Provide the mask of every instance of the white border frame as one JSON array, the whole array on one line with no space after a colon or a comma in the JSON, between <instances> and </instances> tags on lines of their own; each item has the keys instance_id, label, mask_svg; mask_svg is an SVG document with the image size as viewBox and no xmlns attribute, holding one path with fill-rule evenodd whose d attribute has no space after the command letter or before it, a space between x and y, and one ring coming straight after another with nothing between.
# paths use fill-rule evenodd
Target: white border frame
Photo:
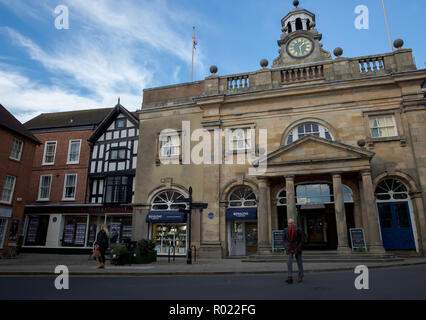
<instances>
[{"instance_id":1,"label":"white border frame","mask_svg":"<svg viewBox=\"0 0 426 320\"><path fill-rule=\"evenodd\" d=\"M7 201L2 201L0 197L0 203L7 204L12 204L13 200L14 189L15 189L17 177L15 176L6 174L5 177L5 179L3 185L1 196L3 195L4 187L7 177L9 176L14 178L13 185L11 190L12 190L10 195L10 199Z\"/></svg>"},{"instance_id":2,"label":"white border frame","mask_svg":"<svg viewBox=\"0 0 426 320\"><path fill-rule=\"evenodd\" d=\"M67 160L66 164L79 164L81 153L81 151L82 139L73 139L69 140L69 143L67 156ZM77 141L79 142L78 159L77 161L69 161L70 154L71 148L72 141L73 142L77 142Z\"/></svg>"},{"instance_id":3,"label":"white border frame","mask_svg":"<svg viewBox=\"0 0 426 320\"><path fill-rule=\"evenodd\" d=\"M42 161L42 165L45 166L49 165L53 165L55 164L57 148L57 141L46 141L45 144L43 156ZM45 162L45 158L47 149L47 145L50 143L55 143L55 150L53 158L53 162Z\"/></svg>"},{"instance_id":4,"label":"white border frame","mask_svg":"<svg viewBox=\"0 0 426 320\"><path fill-rule=\"evenodd\" d=\"M50 201L51 186L52 184L53 176L52 174L49 174L45 175L40 175L39 185L38 190L37 201ZM46 176L50 176L49 193L49 197L47 198L40 198L41 184L42 178Z\"/></svg>"},{"instance_id":5,"label":"white border frame","mask_svg":"<svg viewBox=\"0 0 426 320\"><path fill-rule=\"evenodd\" d=\"M368 124L371 138L373 139L390 138L394 138L399 137L399 134L395 118L395 114L381 114L377 115L369 115L368 118ZM372 128L370 124L370 119L374 119L382 117L384 118L390 116L391 116L395 132L395 135L393 136L385 136L373 137L372 130L375 129L379 129L379 133L381 128L389 128L389 126L380 127L376 127Z\"/></svg>"},{"instance_id":6,"label":"white border frame","mask_svg":"<svg viewBox=\"0 0 426 320\"><path fill-rule=\"evenodd\" d=\"M77 186L78 174L74 173L70 173L72 174L65 174L64 181L63 192L62 197L62 201L75 201L75 199L77 191ZM73 198L66 198L65 195L66 186L67 178L68 176L72 176L74 175L75 177L75 184L74 189L75 187L74 196Z\"/></svg>"},{"instance_id":7,"label":"white border frame","mask_svg":"<svg viewBox=\"0 0 426 320\"><path fill-rule=\"evenodd\" d=\"M18 140L16 141L21 141L22 143L19 153L19 154L18 158L13 158L11 154L9 155L9 159L17 161L21 161L23 150L24 145L24 141L20 139L14 137L14 138L11 151L10 154L11 152L12 153L15 141Z\"/></svg>"}]
</instances>

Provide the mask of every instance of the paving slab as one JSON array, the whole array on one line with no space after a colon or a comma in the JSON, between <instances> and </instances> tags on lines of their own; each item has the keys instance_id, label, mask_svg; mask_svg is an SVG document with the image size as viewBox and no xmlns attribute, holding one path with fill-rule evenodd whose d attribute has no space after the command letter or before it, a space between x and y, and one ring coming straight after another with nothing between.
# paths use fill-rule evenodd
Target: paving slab
<instances>
[{"instance_id":1,"label":"paving slab","mask_svg":"<svg viewBox=\"0 0 426 320\"><path fill-rule=\"evenodd\" d=\"M26 253L12 259L0 259L0 276L11 276L15 275L24 276L38 275L51 276L55 275L55 268L59 265L64 265L68 267L71 276L165 276L178 275L251 274L272 274L282 273L284 276L287 270L286 263L273 261L248 263L243 261L245 259L224 259L218 260L200 259L190 264L183 258L176 258L175 261L160 257L156 263L138 265L138 264L119 266L112 265L107 261L105 269L97 269L97 262L84 255L33 254ZM354 270L357 265L365 265L370 268L384 268L426 264L426 257L412 257L387 262L379 261L366 261L324 262L318 261L312 262L308 261L304 263L304 269L306 273Z\"/></svg>"}]
</instances>

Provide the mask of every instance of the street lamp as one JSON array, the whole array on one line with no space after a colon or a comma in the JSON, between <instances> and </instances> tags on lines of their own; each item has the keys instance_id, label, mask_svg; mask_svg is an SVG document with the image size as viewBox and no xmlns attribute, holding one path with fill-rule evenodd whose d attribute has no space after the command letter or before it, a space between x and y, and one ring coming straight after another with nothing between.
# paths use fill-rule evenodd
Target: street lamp
<instances>
[{"instance_id":1,"label":"street lamp","mask_svg":"<svg viewBox=\"0 0 426 320\"><path fill-rule=\"evenodd\" d=\"M192 187L189 187L189 198L184 198L184 202L188 202L188 209L183 210L188 214L188 219L189 223L188 224L188 243L187 260L187 264L192 264L192 257L191 236L191 219L192 209L200 209L200 211L207 208L209 204L205 203L193 203L192 198Z\"/></svg>"}]
</instances>

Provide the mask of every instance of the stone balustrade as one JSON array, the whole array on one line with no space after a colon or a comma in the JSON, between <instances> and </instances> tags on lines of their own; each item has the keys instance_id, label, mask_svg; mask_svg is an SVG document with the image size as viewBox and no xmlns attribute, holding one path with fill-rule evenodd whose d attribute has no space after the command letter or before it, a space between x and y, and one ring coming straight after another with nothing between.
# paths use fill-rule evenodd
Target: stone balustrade
<instances>
[{"instance_id":1,"label":"stone balustrade","mask_svg":"<svg viewBox=\"0 0 426 320\"><path fill-rule=\"evenodd\" d=\"M383 55L379 56L375 56L367 57L363 59L359 59L357 60L359 65L361 75L362 74L372 74L385 73L385 59Z\"/></svg>"},{"instance_id":2,"label":"stone balustrade","mask_svg":"<svg viewBox=\"0 0 426 320\"><path fill-rule=\"evenodd\" d=\"M243 75L237 75L229 77L227 77L227 90L230 91L246 90L246 89L250 88L250 76L249 74L245 74Z\"/></svg>"},{"instance_id":3,"label":"stone balustrade","mask_svg":"<svg viewBox=\"0 0 426 320\"><path fill-rule=\"evenodd\" d=\"M290 86L343 80L360 79L366 77L390 75L394 73L417 70L413 58L411 49L398 49L391 53L351 58L339 57L332 59L311 63L274 68L267 68L265 63L259 71L221 76L216 75L217 70L202 81L144 90L144 108L175 105L190 103L194 97L228 94L232 94L272 89L283 88Z\"/></svg>"},{"instance_id":4,"label":"stone balustrade","mask_svg":"<svg viewBox=\"0 0 426 320\"><path fill-rule=\"evenodd\" d=\"M324 65L315 65L313 66L308 66L295 68L283 69L281 71L281 84L288 84L293 82L297 82L315 80L320 80L324 79Z\"/></svg>"}]
</instances>

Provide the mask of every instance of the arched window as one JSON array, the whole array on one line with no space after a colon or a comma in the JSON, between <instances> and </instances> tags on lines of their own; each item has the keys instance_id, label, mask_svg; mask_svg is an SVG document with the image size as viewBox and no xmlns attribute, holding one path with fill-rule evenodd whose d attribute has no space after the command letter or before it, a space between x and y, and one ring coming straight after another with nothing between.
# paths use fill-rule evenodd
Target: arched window
<instances>
[{"instance_id":1,"label":"arched window","mask_svg":"<svg viewBox=\"0 0 426 320\"><path fill-rule=\"evenodd\" d=\"M408 190L406 186L399 180L395 179L385 179L378 184L376 188L375 193L377 201L397 200L408 200Z\"/></svg>"},{"instance_id":2,"label":"arched window","mask_svg":"<svg viewBox=\"0 0 426 320\"><path fill-rule=\"evenodd\" d=\"M288 31L288 33L291 33L292 31L292 26L290 22L289 21L287 25Z\"/></svg>"},{"instance_id":3,"label":"arched window","mask_svg":"<svg viewBox=\"0 0 426 320\"><path fill-rule=\"evenodd\" d=\"M303 30L303 26L301 18L297 18L296 21L296 30Z\"/></svg>"},{"instance_id":4,"label":"arched window","mask_svg":"<svg viewBox=\"0 0 426 320\"><path fill-rule=\"evenodd\" d=\"M229 207L257 207L256 196L252 189L249 187L245 186L243 187L239 187L233 190L230 195L229 198Z\"/></svg>"},{"instance_id":5,"label":"arched window","mask_svg":"<svg viewBox=\"0 0 426 320\"><path fill-rule=\"evenodd\" d=\"M285 206L286 204L286 189L282 189L282 190L278 192L277 199L277 206Z\"/></svg>"},{"instance_id":6,"label":"arched window","mask_svg":"<svg viewBox=\"0 0 426 320\"><path fill-rule=\"evenodd\" d=\"M332 141L334 140L331 134L328 130L328 129L321 125L316 123L305 123L299 125L290 131L286 139L286 146L306 136L312 135L313 136L319 137Z\"/></svg>"},{"instance_id":7,"label":"arched window","mask_svg":"<svg viewBox=\"0 0 426 320\"><path fill-rule=\"evenodd\" d=\"M343 186L343 190L344 202L347 203L352 203L353 201L353 193L351 189L348 186L344 185Z\"/></svg>"},{"instance_id":8,"label":"arched window","mask_svg":"<svg viewBox=\"0 0 426 320\"><path fill-rule=\"evenodd\" d=\"M311 23L310 19L307 19L307 29L308 31L311 30L310 23Z\"/></svg>"},{"instance_id":9,"label":"arched window","mask_svg":"<svg viewBox=\"0 0 426 320\"><path fill-rule=\"evenodd\" d=\"M154 197L151 203L151 210L155 211L156 210L176 210L185 209L187 206L186 202L184 202L184 196L181 192L174 190L167 190L161 192Z\"/></svg>"}]
</instances>

